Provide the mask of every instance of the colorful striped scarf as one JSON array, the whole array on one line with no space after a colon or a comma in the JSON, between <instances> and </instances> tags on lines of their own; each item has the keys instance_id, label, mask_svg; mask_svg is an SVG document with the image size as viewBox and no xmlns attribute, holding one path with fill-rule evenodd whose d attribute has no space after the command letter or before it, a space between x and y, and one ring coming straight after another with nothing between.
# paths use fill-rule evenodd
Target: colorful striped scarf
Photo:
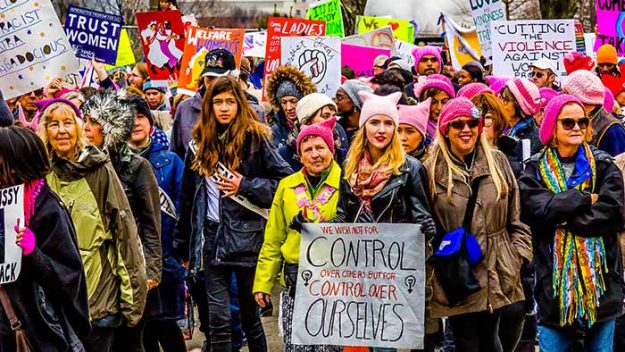
<instances>
[{"instance_id":1,"label":"colorful striped scarf","mask_svg":"<svg viewBox=\"0 0 625 352\"><path fill-rule=\"evenodd\" d=\"M560 309L560 326L570 325L577 320L585 321L588 327L592 326L596 320L596 310L599 305L599 300L606 290L604 276L608 271L606 264L606 253L602 237L583 237L577 236L570 232L564 224L559 224L554 237L553 254L553 292ZM554 193L559 193L569 189L564 170L554 148L547 147L539 163L539 170L541 178L549 190ZM592 170L592 176L585 179L572 188L582 191L594 192L596 181L596 163L588 144L584 144L578 153L576 164L576 173L580 162Z\"/></svg>"}]
</instances>

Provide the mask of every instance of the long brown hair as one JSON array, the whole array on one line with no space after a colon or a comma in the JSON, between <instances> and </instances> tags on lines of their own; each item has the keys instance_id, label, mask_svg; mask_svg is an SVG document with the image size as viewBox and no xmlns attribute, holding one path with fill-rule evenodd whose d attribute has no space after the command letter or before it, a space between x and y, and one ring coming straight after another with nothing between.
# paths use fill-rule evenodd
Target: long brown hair
<instances>
[{"instance_id":1,"label":"long brown hair","mask_svg":"<svg viewBox=\"0 0 625 352\"><path fill-rule=\"evenodd\" d=\"M481 112L484 117L486 113L492 114L494 137L492 143L496 146L499 138L503 133L509 119L506 115L501 100L491 93L483 93L475 96L471 99L474 104Z\"/></svg>"},{"instance_id":2,"label":"long brown hair","mask_svg":"<svg viewBox=\"0 0 625 352\"><path fill-rule=\"evenodd\" d=\"M50 170L50 163L47 151L42 141L34 132L27 128L16 126L4 127L0 129L0 165L0 188L3 188L29 182L46 176Z\"/></svg>"},{"instance_id":3,"label":"long brown hair","mask_svg":"<svg viewBox=\"0 0 625 352\"><path fill-rule=\"evenodd\" d=\"M251 138L251 143L258 144L263 140L271 137L270 129L259 121L257 116L247 99L238 82L229 77L218 77L210 86L204 97L200 118L191 133L197 149L192 169L208 177L215 173L219 161L232 170L237 170L240 164L243 150L246 146L248 133ZM226 92L232 93L237 103L237 114L234 119L222 134L218 134L218 123L214 112L213 97Z\"/></svg>"}]
</instances>

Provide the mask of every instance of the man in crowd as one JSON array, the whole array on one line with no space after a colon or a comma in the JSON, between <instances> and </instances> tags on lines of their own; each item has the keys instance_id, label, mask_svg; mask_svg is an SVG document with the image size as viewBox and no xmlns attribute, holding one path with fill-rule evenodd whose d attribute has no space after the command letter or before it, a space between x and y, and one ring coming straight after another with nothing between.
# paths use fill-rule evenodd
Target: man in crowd
<instances>
[{"instance_id":1,"label":"man in crowd","mask_svg":"<svg viewBox=\"0 0 625 352\"><path fill-rule=\"evenodd\" d=\"M555 83L557 76L557 70L555 62L551 60L544 58L540 58L531 65L531 81L539 88L549 88L554 89L558 88Z\"/></svg>"}]
</instances>

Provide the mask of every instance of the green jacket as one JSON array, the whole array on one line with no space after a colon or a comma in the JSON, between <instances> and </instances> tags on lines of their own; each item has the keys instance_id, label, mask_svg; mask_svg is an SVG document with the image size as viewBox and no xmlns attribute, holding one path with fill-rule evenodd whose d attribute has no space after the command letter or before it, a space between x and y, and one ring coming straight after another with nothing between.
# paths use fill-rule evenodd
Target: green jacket
<instances>
[{"instance_id":1,"label":"green jacket","mask_svg":"<svg viewBox=\"0 0 625 352\"><path fill-rule=\"evenodd\" d=\"M52 172L46 177L50 188L58 194L68 208L76 229L78 244L87 280L87 287L89 302L90 320L95 321L121 313L130 327L136 325L142 317L147 295L147 283L145 261L135 222L123 189L106 153L95 147L86 147L74 162L52 156Z\"/></svg>"},{"instance_id":2,"label":"green jacket","mask_svg":"<svg viewBox=\"0 0 625 352\"><path fill-rule=\"evenodd\" d=\"M306 198L313 201L317 205L324 220L331 220L336 214L339 197L339 189L341 178L341 167L333 160L328 174L324 181L318 186L315 195L311 195L312 190L302 170L295 173L281 180L276 191L265 230L264 241L257 263L253 292L261 292L271 294L275 279L282 267L283 261L289 264L295 264L299 263L301 233L290 228L289 226L293 218L298 215L301 209L298 205L298 187L305 187ZM325 204L320 200L322 192L328 192ZM310 222L321 222L319 218Z\"/></svg>"}]
</instances>

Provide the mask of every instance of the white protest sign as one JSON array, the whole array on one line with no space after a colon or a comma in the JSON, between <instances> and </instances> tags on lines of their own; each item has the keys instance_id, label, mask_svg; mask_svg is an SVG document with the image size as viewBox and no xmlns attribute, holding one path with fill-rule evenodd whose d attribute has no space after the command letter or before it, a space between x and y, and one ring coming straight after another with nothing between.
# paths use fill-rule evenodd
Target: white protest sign
<instances>
[{"instance_id":1,"label":"white protest sign","mask_svg":"<svg viewBox=\"0 0 625 352\"><path fill-rule=\"evenodd\" d=\"M400 57L408 62L410 66L414 66L415 59L412 53L417 46L400 40L395 40L391 53L392 56Z\"/></svg>"},{"instance_id":2,"label":"white protest sign","mask_svg":"<svg viewBox=\"0 0 625 352\"><path fill-rule=\"evenodd\" d=\"M314 345L322 344L329 345L423 349L425 290L425 238L416 224L304 224L300 247L300 258L293 318L292 339L293 344Z\"/></svg>"},{"instance_id":3,"label":"white protest sign","mask_svg":"<svg viewBox=\"0 0 625 352\"><path fill-rule=\"evenodd\" d=\"M10 283L17 280L21 269L22 249L16 243L16 234L14 227L17 223L17 218L21 219L20 226L24 226L24 208L23 210L24 189L23 185L0 189L0 284Z\"/></svg>"},{"instance_id":4,"label":"white protest sign","mask_svg":"<svg viewBox=\"0 0 625 352\"><path fill-rule=\"evenodd\" d=\"M396 40L393 35L393 30L391 26L383 26L385 27L378 28L366 33L353 35L341 39L343 43L355 45L372 47L379 48L392 49L394 41Z\"/></svg>"},{"instance_id":5,"label":"white protest sign","mask_svg":"<svg viewBox=\"0 0 625 352\"><path fill-rule=\"evenodd\" d=\"M262 31L258 32L246 33L244 36L243 55L253 57L264 57L266 52L267 36L267 31Z\"/></svg>"},{"instance_id":6,"label":"white protest sign","mask_svg":"<svg viewBox=\"0 0 625 352\"><path fill-rule=\"evenodd\" d=\"M574 20L523 20L521 21L497 21L492 23L491 32L493 47L493 74L498 76L519 77L529 77L531 73L531 64L542 57L551 60L556 64L558 77L563 78L565 74L563 59L567 53L576 51L576 44Z\"/></svg>"},{"instance_id":7,"label":"white protest sign","mask_svg":"<svg viewBox=\"0 0 625 352\"><path fill-rule=\"evenodd\" d=\"M491 41L491 22L501 20L505 20L505 14L503 0L470 0L470 4L472 12L473 21L475 25L483 56L490 62L490 57L492 56Z\"/></svg>"},{"instance_id":8,"label":"white protest sign","mask_svg":"<svg viewBox=\"0 0 625 352\"><path fill-rule=\"evenodd\" d=\"M5 99L10 99L46 86L51 79L56 76L63 77L78 70L78 63L71 46L61 25L50 0L33 1L29 0L12 0L10 1L0 1L0 29L1 33L0 50L0 87Z\"/></svg>"},{"instance_id":9,"label":"white protest sign","mask_svg":"<svg viewBox=\"0 0 625 352\"><path fill-rule=\"evenodd\" d=\"M333 97L340 84L341 68L341 38L333 37L315 36L317 37L281 37L281 61L282 65L291 65L299 69L307 75L317 87L318 92Z\"/></svg>"}]
</instances>

